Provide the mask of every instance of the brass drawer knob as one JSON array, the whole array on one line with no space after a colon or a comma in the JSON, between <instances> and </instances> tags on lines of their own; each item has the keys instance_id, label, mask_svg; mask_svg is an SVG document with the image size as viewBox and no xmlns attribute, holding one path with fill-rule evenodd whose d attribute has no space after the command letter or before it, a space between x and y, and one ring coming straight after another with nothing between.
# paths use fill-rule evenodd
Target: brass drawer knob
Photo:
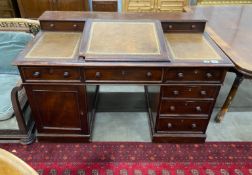
<instances>
[{"instance_id":1,"label":"brass drawer knob","mask_svg":"<svg viewBox=\"0 0 252 175\"><path fill-rule=\"evenodd\" d=\"M168 123L167 126L169 129L172 128L172 123Z\"/></svg>"},{"instance_id":2,"label":"brass drawer knob","mask_svg":"<svg viewBox=\"0 0 252 175\"><path fill-rule=\"evenodd\" d=\"M192 130L193 129L197 128L197 126L194 122L191 126Z\"/></svg>"},{"instance_id":3,"label":"brass drawer knob","mask_svg":"<svg viewBox=\"0 0 252 175\"><path fill-rule=\"evenodd\" d=\"M96 78L100 78L101 77L101 73L100 72L96 72L95 76Z\"/></svg>"},{"instance_id":4,"label":"brass drawer knob","mask_svg":"<svg viewBox=\"0 0 252 175\"><path fill-rule=\"evenodd\" d=\"M69 72L64 72L63 76L66 78L69 77L70 73L69 75Z\"/></svg>"},{"instance_id":5,"label":"brass drawer knob","mask_svg":"<svg viewBox=\"0 0 252 175\"><path fill-rule=\"evenodd\" d=\"M171 29L173 28L173 25L168 25L168 28Z\"/></svg>"},{"instance_id":6,"label":"brass drawer knob","mask_svg":"<svg viewBox=\"0 0 252 175\"><path fill-rule=\"evenodd\" d=\"M126 71L124 70L121 71L122 76L125 76L126 75Z\"/></svg>"},{"instance_id":7,"label":"brass drawer knob","mask_svg":"<svg viewBox=\"0 0 252 175\"><path fill-rule=\"evenodd\" d=\"M190 28L195 29L196 27L196 25L194 24L190 26L192 27Z\"/></svg>"},{"instance_id":8,"label":"brass drawer knob","mask_svg":"<svg viewBox=\"0 0 252 175\"><path fill-rule=\"evenodd\" d=\"M196 109L197 112L201 112L202 111L200 106L197 106Z\"/></svg>"},{"instance_id":9,"label":"brass drawer knob","mask_svg":"<svg viewBox=\"0 0 252 175\"><path fill-rule=\"evenodd\" d=\"M205 96L207 94L206 91L203 90L199 93L203 96Z\"/></svg>"},{"instance_id":10,"label":"brass drawer knob","mask_svg":"<svg viewBox=\"0 0 252 175\"><path fill-rule=\"evenodd\" d=\"M49 26L52 28L55 27L55 26L52 22Z\"/></svg>"},{"instance_id":11,"label":"brass drawer knob","mask_svg":"<svg viewBox=\"0 0 252 175\"><path fill-rule=\"evenodd\" d=\"M180 78L183 78L184 76L185 75L181 72L176 75Z\"/></svg>"},{"instance_id":12,"label":"brass drawer knob","mask_svg":"<svg viewBox=\"0 0 252 175\"><path fill-rule=\"evenodd\" d=\"M213 77L214 76L210 73L207 73L206 76L208 79Z\"/></svg>"},{"instance_id":13,"label":"brass drawer knob","mask_svg":"<svg viewBox=\"0 0 252 175\"><path fill-rule=\"evenodd\" d=\"M146 76L150 78L152 75L152 73L151 72L147 72Z\"/></svg>"},{"instance_id":14,"label":"brass drawer knob","mask_svg":"<svg viewBox=\"0 0 252 175\"><path fill-rule=\"evenodd\" d=\"M170 106L170 111L175 111L175 106Z\"/></svg>"},{"instance_id":15,"label":"brass drawer knob","mask_svg":"<svg viewBox=\"0 0 252 175\"><path fill-rule=\"evenodd\" d=\"M77 24L73 24L73 28L76 29L77 28Z\"/></svg>"},{"instance_id":16,"label":"brass drawer knob","mask_svg":"<svg viewBox=\"0 0 252 175\"><path fill-rule=\"evenodd\" d=\"M179 91L175 90L173 91L173 95L179 95Z\"/></svg>"},{"instance_id":17,"label":"brass drawer knob","mask_svg":"<svg viewBox=\"0 0 252 175\"><path fill-rule=\"evenodd\" d=\"M37 71L33 73L33 76L37 78L38 77L40 77L40 72Z\"/></svg>"},{"instance_id":18,"label":"brass drawer knob","mask_svg":"<svg viewBox=\"0 0 252 175\"><path fill-rule=\"evenodd\" d=\"M82 112L81 110L80 115L83 116L84 114L83 110Z\"/></svg>"}]
</instances>

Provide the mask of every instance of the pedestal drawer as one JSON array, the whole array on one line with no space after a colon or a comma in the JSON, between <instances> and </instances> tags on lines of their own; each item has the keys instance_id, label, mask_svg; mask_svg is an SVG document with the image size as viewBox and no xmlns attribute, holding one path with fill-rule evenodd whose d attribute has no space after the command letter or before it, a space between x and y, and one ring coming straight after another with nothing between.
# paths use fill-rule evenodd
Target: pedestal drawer
<instances>
[{"instance_id":1,"label":"pedestal drawer","mask_svg":"<svg viewBox=\"0 0 252 175\"><path fill-rule=\"evenodd\" d=\"M167 86L162 86L161 89L162 93L162 97L167 98L215 98L218 92L220 87L219 85L215 86L194 85L193 85L171 85Z\"/></svg>"},{"instance_id":2,"label":"pedestal drawer","mask_svg":"<svg viewBox=\"0 0 252 175\"><path fill-rule=\"evenodd\" d=\"M213 103L213 101L185 101L167 100L163 100L161 101L160 110L160 114L209 114L211 109L212 109Z\"/></svg>"},{"instance_id":3,"label":"pedestal drawer","mask_svg":"<svg viewBox=\"0 0 252 175\"><path fill-rule=\"evenodd\" d=\"M225 75L225 71L218 69L204 69L186 68L170 68L172 69L167 69L165 73L165 79L164 77L165 82L180 81L191 82L195 82L200 81L206 83L222 83L224 79Z\"/></svg>"},{"instance_id":4,"label":"pedestal drawer","mask_svg":"<svg viewBox=\"0 0 252 175\"><path fill-rule=\"evenodd\" d=\"M81 80L80 69L78 68L59 67L58 67L22 67L21 70L23 77L26 82L43 81L68 81L81 82Z\"/></svg>"},{"instance_id":5,"label":"pedestal drawer","mask_svg":"<svg viewBox=\"0 0 252 175\"><path fill-rule=\"evenodd\" d=\"M90 69L90 68L85 70L85 75L86 81L103 81L107 82L120 81L126 81L149 82L147 81L161 82L162 78L162 69L154 68L100 68Z\"/></svg>"},{"instance_id":6,"label":"pedestal drawer","mask_svg":"<svg viewBox=\"0 0 252 175\"><path fill-rule=\"evenodd\" d=\"M158 119L157 130L158 131L198 131L204 133L207 127L208 123L208 119L183 119L165 118L161 118L163 119Z\"/></svg>"}]
</instances>

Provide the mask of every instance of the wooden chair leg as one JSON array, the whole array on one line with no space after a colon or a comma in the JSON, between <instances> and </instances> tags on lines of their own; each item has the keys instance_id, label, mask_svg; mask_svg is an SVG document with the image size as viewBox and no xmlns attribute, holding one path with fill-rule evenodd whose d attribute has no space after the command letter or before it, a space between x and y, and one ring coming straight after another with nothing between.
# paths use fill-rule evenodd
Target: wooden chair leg
<instances>
[{"instance_id":1,"label":"wooden chair leg","mask_svg":"<svg viewBox=\"0 0 252 175\"><path fill-rule=\"evenodd\" d=\"M23 113L22 108L19 101L18 94L19 91L22 90L23 86L21 85L13 88L11 92L11 99L14 112L16 117L20 132L20 133L25 136L20 140L21 144L30 144L35 140L34 127L35 123L33 122L32 121L30 125L29 123L29 128L26 124ZM26 102L27 103L28 103L27 99Z\"/></svg>"},{"instance_id":2,"label":"wooden chair leg","mask_svg":"<svg viewBox=\"0 0 252 175\"><path fill-rule=\"evenodd\" d=\"M238 89L244 78L243 75L239 74L236 74L236 77L232 85L232 87L221 109L217 115L215 119L215 121L219 123L220 122L224 119L225 113L227 112L230 105L236 94Z\"/></svg>"}]
</instances>

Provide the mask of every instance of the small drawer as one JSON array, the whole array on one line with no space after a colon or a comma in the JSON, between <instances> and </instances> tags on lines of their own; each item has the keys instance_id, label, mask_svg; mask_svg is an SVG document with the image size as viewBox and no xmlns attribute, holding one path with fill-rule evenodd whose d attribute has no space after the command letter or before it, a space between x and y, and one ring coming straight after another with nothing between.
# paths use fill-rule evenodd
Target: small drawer
<instances>
[{"instance_id":1,"label":"small drawer","mask_svg":"<svg viewBox=\"0 0 252 175\"><path fill-rule=\"evenodd\" d=\"M172 32L203 32L205 28L205 22L162 22L162 26L163 30L165 33Z\"/></svg>"},{"instance_id":2,"label":"small drawer","mask_svg":"<svg viewBox=\"0 0 252 175\"><path fill-rule=\"evenodd\" d=\"M57 31L83 31L84 26L84 22L65 22L49 21L43 21L39 22L41 23L41 28L42 30Z\"/></svg>"},{"instance_id":3,"label":"small drawer","mask_svg":"<svg viewBox=\"0 0 252 175\"><path fill-rule=\"evenodd\" d=\"M172 82L176 81L176 82L180 81L189 82L195 82L214 83L222 83L224 79L225 75L225 71L224 70L216 69L204 69L186 68L179 68L181 69L176 68L166 69L164 81L167 82Z\"/></svg>"},{"instance_id":4,"label":"small drawer","mask_svg":"<svg viewBox=\"0 0 252 175\"><path fill-rule=\"evenodd\" d=\"M185 101L167 100L161 100L160 109L160 114L209 114L213 106L213 101Z\"/></svg>"},{"instance_id":5,"label":"small drawer","mask_svg":"<svg viewBox=\"0 0 252 175\"><path fill-rule=\"evenodd\" d=\"M26 82L33 81L68 81L81 82L80 69L78 68L68 68L60 67L62 68L52 67L53 68L47 67L22 67L21 70L23 77L23 78Z\"/></svg>"},{"instance_id":6,"label":"small drawer","mask_svg":"<svg viewBox=\"0 0 252 175\"><path fill-rule=\"evenodd\" d=\"M204 133L208 125L208 119L184 119L166 118L161 118L163 119L158 119L157 127L157 131L185 131L200 132Z\"/></svg>"},{"instance_id":7,"label":"small drawer","mask_svg":"<svg viewBox=\"0 0 252 175\"><path fill-rule=\"evenodd\" d=\"M117 10L117 1L105 1L107 0L101 1L97 1L93 0L92 3L93 7L93 11L97 11L112 12L116 12Z\"/></svg>"},{"instance_id":8,"label":"small drawer","mask_svg":"<svg viewBox=\"0 0 252 175\"><path fill-rule=\"evenodd\" d=\"M162 69L154 68L100 68L96 69L86 69L85 72L86 81L103 81L108 82L121 81L148 82L161 82L162 78Z\"/></svg>"},{"instance_id":9,"label":"small drawer","mask_svg":"<svg viewBox=\"0 0 252 175\"><path fill-rule=\"evenodd\" d=\"M174 85L170 86L162 86L161 89L162 93L162 97L167 98L216 98L217 93L219 92L220 86L214 86L192 85L193 86L187 85Z\"/></svg>"},{"instance_id":10,"label":"small drawer","mask_svg":"<svg viewBox=\"0 0 252 175\"><path fill-rule=\"evenodd\" d=\"M11 6L9 2L9 0L0 0L0 6L2 9L7 8L11 8Z\"/></svg>"}]
</instances>

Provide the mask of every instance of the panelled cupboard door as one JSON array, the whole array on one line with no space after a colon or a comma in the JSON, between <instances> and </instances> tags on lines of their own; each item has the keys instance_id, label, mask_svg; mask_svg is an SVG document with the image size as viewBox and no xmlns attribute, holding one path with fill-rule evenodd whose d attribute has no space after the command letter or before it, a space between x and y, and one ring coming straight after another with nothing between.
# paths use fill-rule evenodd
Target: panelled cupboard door
<instances>
[{"instance_id":1,"label":"panelled cupboard door","mask_svg":"<svg viewBox=\"0 0 252 175\"><path fill-rule=\"evenodd\" d=\"M28 97L30 105L32 110L32 114L35 119L36 125L39 133L69 134L89 134L89 128L87 120L87 113L85 93L85 86L81 85L64 85L66 86L58 85L26 85L25 87Z\"/></svg>"},{"instance_id":2,"label":"panelled cupboard door","mask_svg":"<svg viewBox=\"0 0 252 175\"><path fill-rule=\"evenodd\" d=\"M20 8L21 16L24 18L38 18L44 11L49 10L53 10L53 5L52 1L54 0L18 0L19 10Z\"/></svg>"},{"instance_id":3,"label":"panelled cupboard door","mask_svg":"<svg viewBox=\"0 0 252 175\"><path fill-rule=\"evenodd\" d=\"M54 0L56 8L56 10L63 11L81 11L88 10L88 4L89 3L85 2L89 0Z\"/></svg>"}]
</instances>

